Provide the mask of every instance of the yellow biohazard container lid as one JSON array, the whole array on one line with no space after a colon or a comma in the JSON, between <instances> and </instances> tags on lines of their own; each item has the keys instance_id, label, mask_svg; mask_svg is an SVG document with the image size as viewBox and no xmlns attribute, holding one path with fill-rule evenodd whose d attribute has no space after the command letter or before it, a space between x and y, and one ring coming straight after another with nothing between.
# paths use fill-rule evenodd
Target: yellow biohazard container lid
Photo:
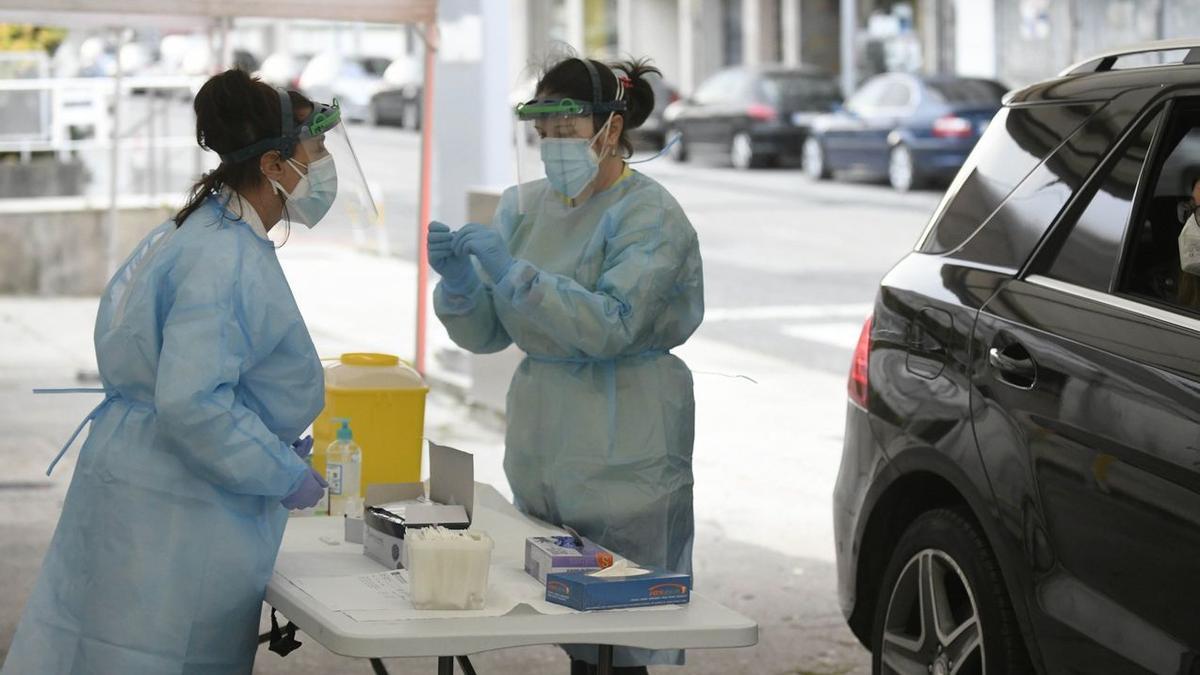
<instances>
[{"instance_id":1,"label":"yellow biohazard container lid","mask_svg":"<svg viewBox=\"0 0 1200 675\"><path fill-rule=\"evenodd\" d=\"M341 356L335 364L326 368L326 386L348 389L427 389L422 377L408 364L395 355L376 353L346 353Z\"/></svg>"}]
</instances>

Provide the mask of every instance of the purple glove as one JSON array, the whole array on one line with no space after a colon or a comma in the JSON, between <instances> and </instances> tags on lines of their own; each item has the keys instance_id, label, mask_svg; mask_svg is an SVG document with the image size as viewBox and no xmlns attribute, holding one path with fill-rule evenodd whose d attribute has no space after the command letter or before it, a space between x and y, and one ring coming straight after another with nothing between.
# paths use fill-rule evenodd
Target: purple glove
<instances>
[{"instance_id":1,"label":"purple glove","mask_svg":"<svg viewBox=\"0 0 1200 675\"><path fill-rule=\"evenodd\" d=\"M328 484L320 475L310 468L304 480L296 490L281 501L282 505L290 510L295 510L307 508L314 506L320 501Z\"/></svg>"},{"instance_id":2,"label":"purple glove","mask_svg":"<svg viewBox=\"0 0 1200 675\"><path fill-rule=\"evenodd\" d=\"M313 445L313 439L311 435L295 441L291 446L294 452L302 459L307 459L311 453Z\"/></svg>"}]
</instances>

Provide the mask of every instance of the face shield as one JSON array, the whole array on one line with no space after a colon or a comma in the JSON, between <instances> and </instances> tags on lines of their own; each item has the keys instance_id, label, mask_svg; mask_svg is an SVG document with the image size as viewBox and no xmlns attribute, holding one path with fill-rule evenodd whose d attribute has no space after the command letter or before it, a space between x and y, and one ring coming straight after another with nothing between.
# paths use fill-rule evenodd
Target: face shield
<instances>
[{"instance_id":1,"label":"face shield","mask_svg":"<svg viewBox=\"0 0 1200 675\"><path fill-rule=\"evenodd\" d=\"M242 161L269 151L278 151L288 170L293 172L299 179L290 191L272 179L274 188L285 199L283 219L312 228L319 222L327 227L345 224L358 228L378 224L379 213L342 119L337 101L331 105L315 103L313 109L301 123L295 123L290 96L280 88L282 136L260 141L237 152L221 156L224 161Z\"/></svg>"},{"instance_id":2,"label":"face shield","mask_svg":"<svg viewBox=\"0 0 1200 675\"><path fill-rule=\"evenodd\" d=\"M593 92L593 102L571 98L537 98L516 106L515 151L517 166L519 210L525 214L527 207L522 183L544 176L555 191L565 198L573 201L585 194L596 178L601 161L617 150L607 137L614 115L626 110L625 91L627 82L610 70L614 82L615 100L604 101L601 93L600 76L590 60L580 59L588 70Z\"/></svg>"}]
</instances>

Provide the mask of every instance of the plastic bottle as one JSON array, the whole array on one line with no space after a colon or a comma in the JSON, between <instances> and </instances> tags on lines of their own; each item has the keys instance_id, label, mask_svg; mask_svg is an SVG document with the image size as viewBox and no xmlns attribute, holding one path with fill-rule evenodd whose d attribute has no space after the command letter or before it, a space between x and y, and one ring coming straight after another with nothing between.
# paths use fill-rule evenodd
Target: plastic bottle
<instances>
[{"instance_id":1,"label":"plastic bottle","mask_svg":"<svg viewBox=\"0 0 1200 675\"><path fill-rule=\"evenodd\" d=\"M362 467L362 450L354 441L349 419L339 419L334 420L341 423L336 435L336 440L327 447L326 454L326 479L329 484L329 514L334 516L349 515L358 515L362 509L361 485Z\"/></svg>"}]
</instances>

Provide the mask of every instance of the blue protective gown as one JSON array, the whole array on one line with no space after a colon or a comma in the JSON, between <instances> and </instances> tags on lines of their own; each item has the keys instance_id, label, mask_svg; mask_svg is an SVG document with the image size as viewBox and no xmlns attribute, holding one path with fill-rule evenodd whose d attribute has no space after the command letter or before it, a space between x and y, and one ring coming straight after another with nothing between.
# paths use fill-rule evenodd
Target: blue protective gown
<instances>
[{"instance_id":1,"label":"blue protective gown","mask_svg":"<svg viewBox=\"0 0 1200 675\"><path fill-rule=\"evenodd\" d=\"M270 242L211 198L179 228L169 220L146 237L109 283L101 302L94 333L97 359L106 397L83 444L55 534L3 668L3 675L139 675L246 674L252 671L261 606L288 515L279 500L299 486L309 469L289 447L313 420L323 406L323 370Z\"/></svg>"},{"instance_id":2,"label":"blue protective gown","mask_svg":"<svg viewBox=\"0 0 1200 675\"><path fill-rule=\"evenodd\" d=\"M456 344L475 353L496 352L514 343L528 354L515 374L508 393L505 469L519 509L546 522L564 524L637 563L690 573L694 525L692 504L694 416L693 383L688 367L667 351L685 342L701 322L703 314L702 266L696 234L679 205L661 185L640 173L629 171L618 183L572 209L543 179L523 186L528 213L520 217L515 187L505 192L493 222L517 261L499 283L479 287L468 296L450 295L440 283L435 292L435 310ZM626 666L682 663L682 653L617 649L616 664ZM572 657L596 662L596 648L568 647Z\"/></svg>"}]
</instances>

